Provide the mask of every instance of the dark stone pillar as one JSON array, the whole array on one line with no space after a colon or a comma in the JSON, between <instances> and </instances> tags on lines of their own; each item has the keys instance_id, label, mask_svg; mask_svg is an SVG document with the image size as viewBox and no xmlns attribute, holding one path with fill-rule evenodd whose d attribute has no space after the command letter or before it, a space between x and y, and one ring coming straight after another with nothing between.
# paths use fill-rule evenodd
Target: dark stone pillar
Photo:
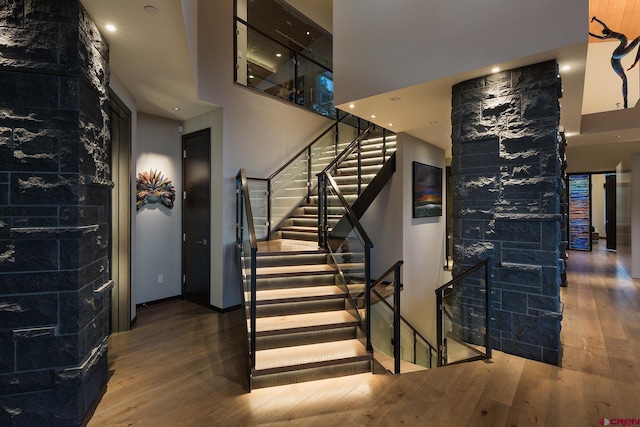
<instances>
[{"instance_id":1,"label":"dark stone pillar","mask_svg":"<svg viewBox=\"0 0 640 427\"><path fill-rule=\"evenodd\" d=\"M106 381L110 286L108 259L111 181L109 164L110 142L108 131L108 47L78 0L11 0L0 3L0 200L0 425L32 425L63 426L80 424Z\"/></svg>"},{"instance_id":2,"label":"dark stone pillar","mask_svg":"<svg viewBox=\"0 0 640 427\"><path fill-rule=\"evenodd\" d=\"M549 61L460 83L453 87L452 114L453 159L452 164L454 234L454 277L488 256L492 258L491 341L493 349L552 364L559 364L561 355L560 334L562 311L559 293L564 266L563 255L565 246L562 233L564 225L564 140L559 130L561 82L556 61ZM477 280L461 293L459 301L463 308L457 329L470 340L482 334L474 308L482 299Z\"/></svg>"}]
</instances>

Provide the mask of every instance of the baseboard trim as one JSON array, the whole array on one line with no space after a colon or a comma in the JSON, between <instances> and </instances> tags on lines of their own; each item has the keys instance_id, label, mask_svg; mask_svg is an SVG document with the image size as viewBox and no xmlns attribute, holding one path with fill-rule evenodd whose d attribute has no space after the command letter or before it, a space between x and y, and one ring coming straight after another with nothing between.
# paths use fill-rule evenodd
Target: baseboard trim
<instances>
[{"instance_id":1,"label":"baseboard trim","mask_svg":"<svg viewBox=\"0 0 640 427\"><path fill-rule=\"evenodd\" d=\"M136 309L144 308L145 307L162 303L178 299L182 299L182 295L176 295L174 296L173 296L156 300L150 301L144 303L136 304Z\"/></svg>"},{"instance_id":2,"label":"baseboard trim","mask_svg":"<svg viewBox=\"0 0 640 427\"><path fill-rule=\"evenodd\" d=\"M212 305L210 305L210 308L215 311L221 314L224 314L241 308L241 304L237 304L239 305L232 306L222 309Z\"/></svg>"}]
</instances>

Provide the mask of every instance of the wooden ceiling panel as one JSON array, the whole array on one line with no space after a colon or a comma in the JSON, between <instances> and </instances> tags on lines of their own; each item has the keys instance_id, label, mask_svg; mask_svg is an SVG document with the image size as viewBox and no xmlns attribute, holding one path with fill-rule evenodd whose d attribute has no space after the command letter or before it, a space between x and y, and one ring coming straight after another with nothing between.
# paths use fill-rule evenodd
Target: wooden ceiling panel
<instances>
[{"instance_id":1,"label":"wooden ceiling panel","mask_svg":"<svg viewBox=\"0 0 640 427\"><path fill-rule=\"evenodd\" d=\"M590 0L590 17L595 16L602 21L613 31L624 34L631 41L640 35L640 0ZM589 31L595 34L602 34L602 26L596 22L590 22L589 27ZM601 40L594 37L589 37L589 43L605 42L609 42L613 40Z\"/></svg>"}]
</instances>

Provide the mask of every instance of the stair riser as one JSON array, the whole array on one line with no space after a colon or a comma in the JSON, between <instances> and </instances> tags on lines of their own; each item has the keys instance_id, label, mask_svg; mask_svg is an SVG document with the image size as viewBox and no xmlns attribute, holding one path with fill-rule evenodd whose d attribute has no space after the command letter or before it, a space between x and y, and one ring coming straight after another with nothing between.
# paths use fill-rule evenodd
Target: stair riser
<instances>
[{"instance_id":1,"label":"stair riser","mask_svg":"<svg viewBox=\"0 0 640 427\"><path fill-rule=\"evenodd\" d=\"M284 230L282 230L281 234L283 239L288 239L308 241L317 241L318 237L317 233L311 233L295 232Z\"/></svg>"},{"instance_id":2,"label":"stair riser","mask_svg":"<svg viewBox=\"0 0 640 427\"><path fill-rule=\"evenodd\" d=\"M288 384L346 376L370 372L371 370L371 360L360 360L347 363L292 371L274 374L264 375L254 375L251 380L251 389L260 388Z\"/></svg>"},{"instance_id":3,"label":"stair riser","mask_svg":"<svg viewBox=\"0 0 640 427\"><path fill-rule=\"evenodd\" d=\"M257 306L257 317L266 317L283 316L295 314L329 311L334 311L344 309L345 305L344 301L344 297L322 300L315 300L300 302L281 303L271 304L262 304Z\"/></svg>"},{"instance_id":4,"label":"stair riser","mask_svg":"<svg viewBox=\"0 0 640 427\"><path fill-rule=\"evenodd\" d=\"M302 345L306 345L319 343L353 339L357 337L357 332L356 327L346 327L300 333L293 333L281 335L276 335L256 338L256 350L262 350Z\"/></svg>"},{"instance_id":5,"label":"stair riser","mask_svg":"<svg viewBox=\"0 0 640 427\"><path fill-rule=\"evenodd\" d=\"M334 274L321 274L323 275L303 276L275 277L269 278L257 278L256 283L257 289L280 289L309 286L324 286L336 284L336 278Z\"/></svg>"},{"instance_id":6,"label":"stair riser","mask_svg":"<svg viewBox=\"0 0 640 427\"><path fill-rule=\"evenodd\" d=\"M257 256L257 267L271 267L282 266L305 265L310 265L325 264L327 261L327 255L322 253L318 254L291 255L279 256Z\"/></svg>"}]
</instances>

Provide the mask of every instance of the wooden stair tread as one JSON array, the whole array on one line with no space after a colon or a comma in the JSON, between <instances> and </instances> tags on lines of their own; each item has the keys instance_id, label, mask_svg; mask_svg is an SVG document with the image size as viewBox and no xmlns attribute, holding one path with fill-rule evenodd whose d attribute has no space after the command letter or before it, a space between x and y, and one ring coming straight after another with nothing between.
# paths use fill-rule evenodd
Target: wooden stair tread
<instances>
[{"instance_id":1,"label":"wooden stair tread","mask_svg":"<svg viewBox=\"0 0 640 427\"><path fill-rule=\"evenodd\" d=\"M318 274L335 273L337 270L332 265L326 264L305 264L301 265L290 265L267 267L256 267L256 273L258 277L263 277L268 276L272 277L293 275L314 274ZM363 263L344 263L339 265L341 270L350 270L363 269Z\"/></svg>"},{"instance_id":2,"label":"wooden stair tread","mask_svg":"<svg viewBox=\"0 0 640 427\"><path fill-rule=\"evenodd\" d=\"M338 311L331 311L289 315L257 318L256 321L256 333L259 335L265 335L292 330L299 331L313 329L320 329L332 326L341 327L353 326L357 325L357 319L343 309ZM248 325L251 319L247 319Z\"/></svg>"},{"instance_id":3,"label":"wooden stair tread","mask_svg":"<svg viewBox=\"0 0 640 427\"><path fill-rule=\"evenodd\" d=\"M273 289L257 291L256 298L256 303L272 303L289 300L320 299L337 298L341 298L345 296L345 294L338 286L312 286L308 287L279 289Z\"/></svg>"},{"instance_id":4,"label":"wooden stair tread","mask_svg":"<svg viewBox=\"0 0 640 427\"><path fill-rule=\"evenodd\" d=\"M287 367L297 369L304 367L311 367L317 364L328 364L340 360L367 360L370 356L361 343L356 339L346 340L272 349L260 350L256 352L256 363L254 371L254 375L265 374L282 371L282 368Z\"/></svg>"},{"instance_id":5,"label":"wooden stair tread","mask_svg":"<svg viewBox=\"0 0 640 427\"><path fill-rule=\"evenodd\" d=\"M263 255L293 253L297 254L308 253L314 253L325 252L318 248L317 242L313 242L291 239L274 239L267 241L261 241L257 242L258 250L258 256Z\"/></svg>"}]
</instances>

